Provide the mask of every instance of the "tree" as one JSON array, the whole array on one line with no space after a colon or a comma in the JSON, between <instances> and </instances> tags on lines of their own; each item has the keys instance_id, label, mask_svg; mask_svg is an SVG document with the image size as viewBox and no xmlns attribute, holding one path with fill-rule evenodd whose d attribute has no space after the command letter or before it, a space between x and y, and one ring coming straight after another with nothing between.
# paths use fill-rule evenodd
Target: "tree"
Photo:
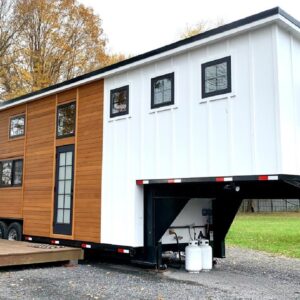
<instances>
[{"instance_id":1,"label":"tree","mask_svg":"<svg viewBox=\"0 0 300 300\"><path fill-rule=\"evenodd\" d=\"M5 91L3 85L7 78L6 70L11 63L10 58L12 55L12 45L14 44L16 36L18 35L19 31L22 26L22 23L17 21L14 16L15 1L5 0L0 0L0 94Z\"/></svg>"},{"instance_id":2,"label":"tree","mask_svg":"<svg viewBox=\"0 0 300 300\"><path fill-rule=\"evenodd\" d=\"M215 21L201 20L201 21L195 24L191 25L187 24L186 27L180 35L181 38L183 39L188 38L201 33L210 29L214 29L212 28L218 27L224 24L224 23L223 19L218 19Z\"/></svg>"},{"instance_id":3,"label":"tree","mask_svg":"<svg viewBox=\"0 0 300 300\"><path fill-rule=\"evenodd\" d=\"M16 20L22 25L14 39L14 43L9 45L9 53L0 54L2 61L4 61L0 84L2 89L2 98L8 99L43 88L88 72L104 66L121 58L118 56L110 56L106 50L107 39L103 32L100 16L95 15L92 9L86 7L74 0L19 0L14 2L7 0L13 7L13 15L8 18L8 22L5 27L7 28Z\"/></svg>"}]
</instances>

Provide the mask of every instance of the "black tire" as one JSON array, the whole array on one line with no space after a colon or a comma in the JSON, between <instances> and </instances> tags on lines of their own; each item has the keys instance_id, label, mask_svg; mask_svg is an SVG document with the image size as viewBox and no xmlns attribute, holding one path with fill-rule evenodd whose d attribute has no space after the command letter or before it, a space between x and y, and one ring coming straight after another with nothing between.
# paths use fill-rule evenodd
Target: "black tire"
<instances>
[{"instance_id":1,"label":"black tire","mask_svg":"<svg viewBox=\"0 0 300 300\"><path fill-rule=\"evenodd\" d=\"M8 228L7 239L10 240L21 241L22 239L22 227L20 223L14 222L15 223L11 223Z\"/></svg>"},{"instance_id":2,"label":"black tire","mask_svg":"<svg viewBox=\"0 0 300 300\"><path fill-rule=\"evenodd\" d=\"M5 222L1 221L0 222L0 239L7 239L8 229L7 224Z\"/></svg>"}]
</instances>

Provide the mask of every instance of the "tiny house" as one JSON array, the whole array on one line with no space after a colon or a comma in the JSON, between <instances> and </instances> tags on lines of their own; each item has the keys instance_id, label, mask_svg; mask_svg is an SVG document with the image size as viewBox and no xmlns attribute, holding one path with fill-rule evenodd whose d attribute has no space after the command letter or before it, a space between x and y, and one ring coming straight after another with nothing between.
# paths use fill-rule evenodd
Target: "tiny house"
<instances>
[{"instance_id":1,"label":"tiny house","mask_svg":"<svg viewBox=\"0 0 300 300\"><path fill-rule=\"evenodd\" d=\"M202 236L209 238L215 257L224 257L226 234L243 199L266 198L299 198L300 164L300 70L300 23L279 8L274 8L129 59L113 65L27 95L0 104L0 234L1 238L20 239L97 249L119 255L126 255L136 262L152 265L159 265L163 250L181 249L192 239Z\"/></svg>"}]
</instances>

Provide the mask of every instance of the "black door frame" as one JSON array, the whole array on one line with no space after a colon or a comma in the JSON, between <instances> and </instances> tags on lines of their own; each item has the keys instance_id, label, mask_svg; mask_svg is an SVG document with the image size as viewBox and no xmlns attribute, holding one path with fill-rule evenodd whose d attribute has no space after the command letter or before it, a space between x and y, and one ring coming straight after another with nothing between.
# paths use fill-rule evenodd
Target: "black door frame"
<instances>
[{"instance_id":1,"label":"black door frame","mask_svg":"<svg viewBox=\"0 0 300 300\"><path fill-rule=\"evenodd\" d=\"M72 231L73 211L73 199L74 177L74 159L75 153L74 148L75 148L73 143L72 145L60 146L56 148L56 162L55 173L56 171L55 180L55 186L54 190L55 190L54 203L54 207L53 232L55 234L72 235ZM58 202L58 191L59 169L59 163L60 155L61 153L65 153L67 152L71 152L73 153L72 158L72 176L71 189L70 210L70 223L68 224L60 224L56 222L57 218Z\"/></svg>"}]
</instances>

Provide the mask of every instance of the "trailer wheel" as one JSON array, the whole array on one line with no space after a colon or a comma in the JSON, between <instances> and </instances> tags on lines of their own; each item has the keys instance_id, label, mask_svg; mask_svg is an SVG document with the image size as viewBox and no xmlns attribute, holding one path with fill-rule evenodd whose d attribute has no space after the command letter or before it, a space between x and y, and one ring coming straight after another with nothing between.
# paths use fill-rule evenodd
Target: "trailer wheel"
<instances>
[{"instance_id":1,"label":"trailer wheel","mask_svg":"<svg viewBox=\"0 0 300 300\"><path fill-rule=\"evenodd\" d=\"M8 234L7 232L8 240L22 241L22 227L19 223L15 222L11 224L10 224L8 228Z\"/></svg>"},{"instance_id":2,"label":"trailer wheel","mask_svg":"<svg viewBox=\"0 0 300 300\"><path fill-rule=\"evenodd\" d=\"M8 229L8 228L5 222L1 221L0 222L0 239L7 239Z\"/></svg>"}]
</instances>

